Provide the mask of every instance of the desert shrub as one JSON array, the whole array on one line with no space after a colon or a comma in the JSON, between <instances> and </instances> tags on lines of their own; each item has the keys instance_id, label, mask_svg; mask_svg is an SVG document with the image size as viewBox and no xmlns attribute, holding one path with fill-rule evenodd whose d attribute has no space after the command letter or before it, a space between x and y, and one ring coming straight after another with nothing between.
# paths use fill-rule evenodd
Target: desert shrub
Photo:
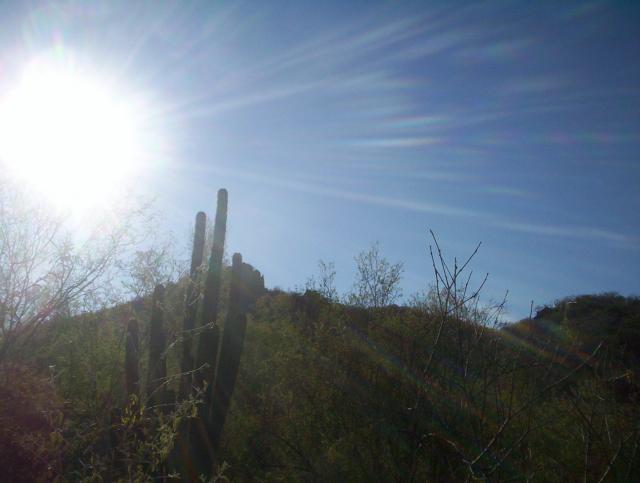
<instances>
[{"instance_id":1,"label":"desert shrub","mask_svg":"<svg viewBox=\"0 0 640 483\"><path fill-rule=\"evenodd\" d=\"M24 482L50 481L59 475L60 465L65 447L63 435L63 421L62 402L49 378L38 373L28 366L11 363L2 363L0 367L0 466L2 470L2 477L5 481Z\"/></svg>"},{"instance_id":2,"label":"desert shrub","mask_svg":"<svg viewBox=\"0 0 640 483\"><path fill-rule=\"evenodd\" d=\"M429 296L416 307L366 307L335 304L314 290L301 294L276 293L261 300L247 330L247 349L243 355L240 377L224 437L223 456L235 481L508 481L519 480L562 481L628 481L638 471L639 415L633 394L621 393L633 381L629 371L620 376L620 355L615 359L610 343L574 336L557 323L548 331L536 321L505 329L500 322L502 303L486 304L478 302L484 279L474 289L462 273L467 263L446 263L436 242L433 258L436 281Z\"/></svg>"}]
</instances>

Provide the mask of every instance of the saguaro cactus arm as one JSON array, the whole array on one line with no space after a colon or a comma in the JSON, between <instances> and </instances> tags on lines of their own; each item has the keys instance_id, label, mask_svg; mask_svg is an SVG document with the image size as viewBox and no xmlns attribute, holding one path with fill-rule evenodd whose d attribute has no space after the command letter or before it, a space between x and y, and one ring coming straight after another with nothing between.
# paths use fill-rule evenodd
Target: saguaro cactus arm
<instances>
[{"instance_id":1,"label":"saguaro cactus arm","mask_svg":"<svg viewBox=\"0 0 640 483\"><path fill-rule=\"evenodd\" d=\"M199 336L198 347L196 358L196 366L199 370L194 373L194 384L197 389L204 389L204 399L198 410L197 418L190 426L190 436L194 467L198 474L210 475L212 472L213 450L211 442L211 417L210 412L219 342L219 329L215 322L219 304L224 246L226 231L228 197L226 189L219 189L218 194L216 216L214 228L214 236L205 286L202 305L201 322L202 330Z\"/></svg>"},{"instance_id":2,"label":"saguaro cactus arm","mask_svg":"<svg viewBox=\"0 0 640 483\"><path fill-rule=\"evenodd\" d=\"M246 312L251 296L251 282L249 278L253 274L250 266L243 263L241 255L237 253L233 255L229 305L227 316L224 327L214 395L211 408L212 420L212 443L215 455L218 450L222 431L230 403L231 395L233 391L237 377L246 328Z\"/></svg>"},{"instance_id":3,"label":"saguaro cactus arm","mask_svg":"<svg viewBox=\"0 0 640 483\"><path fill-rule=\"evenodd\" d=\"M205 286L202 305L201 322L203 329L200 335L196 360L198 368L206 365L206 368L196 373L195 382L198 387L203 387L205 379L209 384L205 397L210 400L211 388L215 374L215 369L219 340L219 328L215 325L220 295L221 279L227 216L228 196L226 189L220 189L218 193L217 208L214 229L214 236Z\"/></svg>"},{"instance_id":4,"label":"saguaro cactus arm","mask_svg":"<svg viewBox=\"0 0 640 483\"><path fill-rule=\"evenodd\" d=\"M164 287L161 285L157 285L153 293L150 326L149 372L149 377L147 386L148 392L148 405L153 406L161 402L165 402L165 388L164 384L166 377L166 360L165 356L166 348L166 337L164 329Z\"/></svg>"},{"instance_id":5,"label":"saguaro cactus arm","mask_svg":"<svg viewBox=\"0 0 640 483\"><path fill-rule=\"evenodd\" d=\"M140 380L139 373L139 336L138 323L135 318L131 318L128 322L127 329L125 353L125 370L126 390L129 397L132 395L139 395L139 384Z\"/></svg>"},{"instance_id":6,"label":"saguaro cactus arm","mask_svg":"<svg viewBox=\"0 0 640 483\"><path fill-rule=\"evenodd\" d=\"M197 313L199 297L200 296L197 283L199 272L203 262L205 238L206 226L206 216L204 212L199 212L196 217L193 248L192 253L190 273L190 278L186 289L185 302L185 312L183 324L183 351L181 367L182 375L180 381L179 397L181 400L187 397L191 389L192 379L191 372L194 368L193 345L193 334Z\"/></svg>"}]
</instances>

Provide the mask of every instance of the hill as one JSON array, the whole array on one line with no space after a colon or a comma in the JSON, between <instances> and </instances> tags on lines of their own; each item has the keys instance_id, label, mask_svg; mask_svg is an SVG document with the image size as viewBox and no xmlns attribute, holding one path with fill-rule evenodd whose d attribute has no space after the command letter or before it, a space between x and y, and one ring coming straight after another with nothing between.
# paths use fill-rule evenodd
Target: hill
<instances>
[{"instance_id":1,"label":"hill","mask_svg":"<svg viewBox=\"0 0 640 483\"><path fill-rule=\"evenodd\" d=\"M637 382L640 304L637 298L609 294L572 297L540 309L534 318L502 328L491 326L474 310L443 311L438 304L373 308L357 307L329 301L317 292L291 293L269 290L257 300L248 318L240 369L219 449L220 473L234 481L449 481L530 479L544 481L631 481L640 471L638 444L640 436ZM124 449L117 436L123 422L114 419L126 402L124 371L126 321L134 313L140 322L141 374L145 374L150 299L95 314L57 320L33 342L22 364L37 374L51 370L50 385L33 375L33 388L19 390L22 400L34 399L33 412L54 411L62 421L60 427L40 423L39 434L58 433L60 440L52 451L66 480L90 479L102 472L112 479L127 479L127 462L174 446L180 423L171 412L160 416L142 409L137 446ZM180 309L185 286L182 282L167 289L168 374L179 371ZM163 474L166 466L142 466L149 476ZM176 394L179 380L168 378L168 389ZM12 387L9 378L0 385ZM44 394L52 406L42 402Z\"/></svg>"},{"instance_id":2,"label":"hill","mask_svg":"<svg viewBox=\"0 0 640 483\"><path fill-rule=\"evenodd\" d=\"M587 480L625 481L638 470L636 452L638 437L636 396L631 392L623 398L613 381L621 375L635 374L639 367L618 350L624 347L625 335L638 330L638 299L611 295L575 297L574 312L557 322L563 303L541 310L536 318L498 331L469 319L450 317L431 306L431 310L402 307L363 309L330 303L311 291L303 295L273 294L261 300L247 333L247 347L242 360L240 381L225 438L225 456L239 479L315 481L464 481L472 477L497 481L525 478L547 481L577 480L587 475ZM567 328L569 335L560 337L552 324ZM545 338L531 328L544 329Z\"/></svg>"}]
</instances>

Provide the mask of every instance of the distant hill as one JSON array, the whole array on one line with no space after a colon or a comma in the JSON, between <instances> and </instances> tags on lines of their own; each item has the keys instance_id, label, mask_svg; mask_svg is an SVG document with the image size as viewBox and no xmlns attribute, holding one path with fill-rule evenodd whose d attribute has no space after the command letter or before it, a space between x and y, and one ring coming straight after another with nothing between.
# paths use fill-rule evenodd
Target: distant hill
<instances>
[{"instance_id":1,"label":"distant hill","mask_svg":"<svg viewBox=\"0 0 640 483\"><path fill-rule=\"evenodd\" d=\"M568 297L558 300L554 304L540 308L532 319L526 319L510 326L506 330L521 337L539 342L551 342L562 345L575 344L585 351L592 351L602 342L607 353L618 362L629 368L640 369L640 297L635 296L627 297L614 293L599 294Z\"/></svg>"}]
</instances>

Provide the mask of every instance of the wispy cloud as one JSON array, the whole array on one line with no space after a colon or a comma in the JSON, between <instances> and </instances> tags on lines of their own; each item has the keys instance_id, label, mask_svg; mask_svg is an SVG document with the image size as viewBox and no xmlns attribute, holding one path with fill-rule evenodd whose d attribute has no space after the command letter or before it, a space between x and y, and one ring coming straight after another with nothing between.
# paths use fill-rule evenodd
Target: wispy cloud
<instances>
[{"instance_id":1,"label":"wispy cloud","mask_svg":"<svg viewBox=\"0 0 640 483\"><path fill-rule=\"evenodd\" d=\"M510 187L506 186L486 186L478 188L478 192L495 195L510 197L528 199L533 199L538 197L537 195L531 192L517 188Z\"/></svg>"},{"instance_id":2,"label":"wispy cloud","mask_svg":"<svg viewBox=\"0 0 640 483\"><path fill-rule=\"evenodd\" d=\"M506 95L538 94L539 93L549 93L549 91L560 89L567 86L567 81L555 76L532 76L527 78L517 79L511 79L506 81L501 88L501 94Z\"/></svg>"},{"instance_id":3,"label":"wispy cloud","mask_svg":"<svg viewBox=\"0 0 640 483\"><path fill-rule=\"evenodd\" d=\"M445 30L441 32L432 34L421 41L403 51L402 55L407 58L417 58L430 56L458 48L478 38L478 33L465 28L457 28Z\"/></svg>"},{"instance_id":4,"label":"wispy cloud","mask_svg":"<svg viewBox=\"0 0 640 483\"><path fill-rule=\"evenodd\" d=\"M439 143L443 141L437 137L397 137L395 138L376 138L351 141L349 144L353 146L371 148L408 148L431 145Z\"/></svg>"},{"instance_id":5,"label":"wispy cloud","mask_svg":"<svg viewBox=\"0 0 640 483\"><path fill-rule=\"evenodd\" d=\"M288 98L293 96L302 94L317 87L317 83L309 82L311 83L291 86L285 86L262 90L258 93L246 95L243 95L205 104L197 105L189 109L181 108L178 112L177 116L183 118L203 118L215 116L227 111L250 107L260 104Z\"/></svg>"},{"instance_id":6,"label":"wispy cloud","mask_svg":"<svg viewBox=\"0 0 640 483\"><path fill-rule=\"evenodd\" d=\"M558 16L563 19L567 20L578 19L596 12L602 8L610 4L610 2L603 0L594 0L581 2L573 5L570 4L560 10Z\"/></svg>"},{"instance_id":7,"label":"wispy cloud","mask_svg":"<svg viewBox=\"0 0 640 483\"><path fill-rule=\"evenodd\" d=\"M436 203L372 194L305 182L280 176L274 176L255 173L242 173L231 170L216 168L206 168L212 171L216 171L246 180L252 180L295 191L337 199L401 210L445 216L472 219L478 223L504 230L547 237L589 240L615 244L627 248L638 248L640 237L598 227L578 225L541 224L508 220L493 213Z\"/></svg>"},{"instance_id":8,"label":"wispy cloud","mask_svg":"<svg viewBox=\"0 0 640 483\"><path fill-rule=\"evenodd\" d=\"M455 55L458 60L470 63L479 62L498 62L511 61L525 53L532 43L532 39L518 38L483 43L478 45L469 46L459 50Z\"/></svg>"},{"instance_id":9,"label":"wispy cloud","mask_svg":"<svg viewBox=\"0 0 640 483\"><path fill-rule=\"evenodd\" d=\"M558 225L538 224L495 220L490 222L492 226L518 232L529 233L537 235L556 237L615 242L629 247L633 246L639 242L639 238L618 232L594 227L570 225Z\"/></svg>"}]
</instances>

